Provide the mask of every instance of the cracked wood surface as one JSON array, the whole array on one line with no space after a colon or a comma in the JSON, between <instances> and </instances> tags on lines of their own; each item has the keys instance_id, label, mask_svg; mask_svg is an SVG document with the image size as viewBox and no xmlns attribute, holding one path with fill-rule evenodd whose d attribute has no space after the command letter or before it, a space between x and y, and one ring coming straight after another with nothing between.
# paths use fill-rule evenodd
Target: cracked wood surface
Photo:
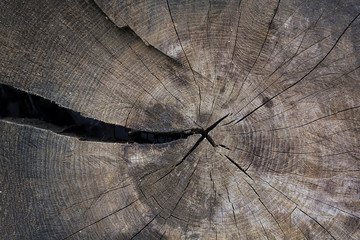
<instances>
[{"instance_id":1,"label":"cracked wood surface","mask_svg":"<svg viewBox=\"0 0 360 240\"><path fill-rule=\"evenodd\" d=\"M360 3L356 0L305 1L295 0L160 1L100 0L68 1L52 0L6 1L0 1L0 83L40 96L86 117L133 130L169 134L197 129L186 138L163 143L106 142L101 139L89 141L59 133L54 127L40 121L4 118L0 120L0 237L6 239L360 239L360 233L360 31Z\"/></svg>"}]
</instances>

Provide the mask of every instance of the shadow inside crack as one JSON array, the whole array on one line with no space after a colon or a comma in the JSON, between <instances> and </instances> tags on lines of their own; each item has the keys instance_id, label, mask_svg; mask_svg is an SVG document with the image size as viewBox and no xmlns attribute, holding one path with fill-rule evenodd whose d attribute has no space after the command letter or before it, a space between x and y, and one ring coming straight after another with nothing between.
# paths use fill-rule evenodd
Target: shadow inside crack
<instances>
[{"instance_id":1,"label":"shadow inside crack","mask_svg":"<svg viewBox=\"0 0 360 240\"><path fill-rule=\"evenodd\" d=\"M82 140L88 140L108 142L124 142L149 143L153 144L170 142L180 139L186 139L187 137L196 133L202 133L203 129L193 129L176 132L155 132L137 131L118 125L106 123L95 119L84 117L78 112L62 107L51 101L35 95L14 88L0 83L0 119L9 118L34 119L57 126L61 128L60 134L76 136Z\"/></svg>"}]
</instances>

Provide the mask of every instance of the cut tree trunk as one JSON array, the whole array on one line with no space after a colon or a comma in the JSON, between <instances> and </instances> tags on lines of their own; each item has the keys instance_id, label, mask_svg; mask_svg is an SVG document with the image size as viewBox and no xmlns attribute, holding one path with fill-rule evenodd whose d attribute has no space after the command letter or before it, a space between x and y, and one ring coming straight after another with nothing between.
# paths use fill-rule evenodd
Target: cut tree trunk
<instances>
[{"instance_id":1,"label":"cut tree trunk","mask_svg":"<svg viewBox=\"0 0 360 240\"><path fill-rule=\"evenodd\" d=\"M267 0L187 1L165 0L161 1L103 0L70 1L56 0L1 0L0 5L0 83L51 101L63 109L69 109L106 126L152 136L170 136L167 141L150 142L82 137L76 133L68 134L52 123L36 119L3 116L0 120L0 239L360 239L360 2L356 0ZM1 97L3 107L11 102Z\"/></svg>"}]
</instances>

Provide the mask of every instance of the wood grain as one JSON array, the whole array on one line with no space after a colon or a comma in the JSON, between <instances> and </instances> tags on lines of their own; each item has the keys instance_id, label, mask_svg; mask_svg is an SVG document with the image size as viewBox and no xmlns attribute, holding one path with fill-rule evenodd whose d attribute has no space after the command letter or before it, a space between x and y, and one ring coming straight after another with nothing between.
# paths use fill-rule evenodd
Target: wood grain
<instances>
[{"instance_id":1,"label":"wood grain","mask_svg":"<svg viewBox=\"0 0 360 240\"><path fill-rule=\"evenodd\" d=\"M307 1L289 0L165 1L94 0L74 1L46 0L12 1L0 1L0 83L5 84L52 101L61 107L73 110L86 117L140 131L167 133L202 129L188 137L161 144L111 143L100 140L87 141L60 133L55 126L27 119L0 118L0 238L5 239L347 239L360 239L360 3L356 0L331 0Z\"/></svg>"}]
</instances>

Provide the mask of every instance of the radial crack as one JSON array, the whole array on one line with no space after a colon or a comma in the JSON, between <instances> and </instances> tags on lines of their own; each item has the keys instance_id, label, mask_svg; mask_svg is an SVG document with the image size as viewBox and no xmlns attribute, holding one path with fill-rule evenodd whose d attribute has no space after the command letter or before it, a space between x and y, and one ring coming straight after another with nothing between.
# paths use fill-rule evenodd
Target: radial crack
<instances>
[{"instance_id":1,"label":"radial crack","mask_svg":"<svg viewBox=\"0 0 360 240\"><path fill-rule=\"evenodd\" d=\"M176 34L181 48L183 52L190 69L192 73L193 77L193 79L198 88L199 98L199 115L200 117L201 109L201 103L202 99L201 95L201 91L200 87L195 78L195 74L193 69L188 58L181 41L173 17L170 9L169 0L166 0L167 5L169 13L174 29L174 30Z\"/></svg>"},{"instance_id":2,"label":"radial crack","mask_svg":"<svg viewBox=\"0 0 360 240\"><path fill-rule=\"evenodd\" d=\"M51 130L53 129L48 127L43 123L48 123L57 127L52 130L59 134L73 136L77 137L81 140L86 140L104 142L111 142L150 143L154 144L171 142L180 139L185 139L194 134L200 134L204 131L200 128L173 132L156 132L140 131L124 127L124 126L106 123L95 119L84 117L78 112L62 107L51 101L46 99L14 88L6 85L0 84L0 98L1 102L0 109L0 119L6 119L18 118L22 119L22 123L28 125L43 126L47 129ZM24 121L24 119L35 119L37 124L32 120L28 120Z\"/></svg>"},{"instance_id":3,"label":"radial crack","mask_svg":"<svg viewBox=\"0 0 360 240\"><path fill-rule=\"evenodd\" d=\"M337 39L333 45L330 49L320 61L308 72L302 77L298 80L278 93L273 96L274 97L269 98L260 105L251 111L242 118L237 121L236 121L235 125L236 124L242 121L248 117L252 114L257 110L262 107L275 98L296 85L304 79L314 71L329 55L333 50L340 40L345 33L350 27L353 23L360 15L360 13L358 13L346 27L344 30Z\"/></svg>"},{"instance_id":4,"label":"radial crack","mask_svg":"<svg viewBox=\"0 0 360 240\"><path fill-rule=\"evenodd\" d=\"M251 179L254 181L252 177L239 165L233 160L229 157L230 156L225 155L226 158L239 169Z\"/></svg>"},{"instance_id":5,"label":"radial crack","mask_svg":"<svg viewBox=\"0 0 360 240\"><path fill-rule=\"evenodd\" d=\"M193 146L185 155L180 161L171 167L170 171L169 171L164 175L154 182L155 183L156 183L161 180L167 176L172 172L180 165L181 165L188 156L195 150L204 139L205 137L203 134Z\"/></svg>"},{"instance_id":6,"label":"radial crack","mask_svg":"<svg viewBox=\"0 0 360 240\"><path fill-rule=\"evenodd\" d=\"M133 204L139 200L141 199L136 199L136 200L121 208L107 215L92 223L72 233L66 237L61 240L65 240L68 239L76 234L80 233L82 231L87 228L92 226L109 217L119 212L124 209L125 209Z\"/></svg>"},{"instance_id":7,"label":"radial crack","mask_svg":"<svg viewBox=\"0 0 360 240\"><path fill-rule=\"evenodd\" d=\"M143 228L142 228L131 237L130 239L133 239L139 234L150 224L154 221L154 219L160 214L156 214L147 224L145 224Z\"/></svg>"},{"instance_id":8,"label":"radial crack","mask_svg":"<svg viewBox=\"0 0 360 240\"><path fill-rule=\"evenodd\" d=\"M336 238L328 231L330 230L328 230L314 218L302 210L303 209L298 208L300 211L311 219L316 223L329 234L332 238L336 240Z\"/></svg>"},{"instance_id":9,"label":"radial crack","mask_svg":"<svg viewBox=\"0 0 360 240\"><path fill-rule=\"evenodd\" d=\"M233 218L235 223L235 225L237 229L239 236L241 235L240 232L237 222L236 218L235 209L233 203L231 201L229 192L227 187L225 185L225 187L227 194L228 200L232 207Z\"/></svg>"},{"instance_id":10,"label":"radial crack","mask_svg":"<svg viewBox=\"0 0 360 240\"><path fill-rule=\"evenodd\" d=\"M258 199L260 202L264 207L267 211L272 217L273 218L280 229L281 231L284 235L285 237L285 234L283 230L275 217L269 210L263 202L260 197Z\"/></svg>"},{"instance_id":11,"label":"radial crack","mask_svg":"<svg viewBox=\"0 0 360 240\"><path fill-rule=\"evenodd\" d=\"M244 84L248 78L253 69L259 58L262 52L269 35L270 30L273 23L273 21L278 11L279 6L280 4L280 0L278 0L278 2L273 14L272 18L268 25L268 29L266 35L259 52L250 70L244 79L240 88L239 93L239 95L241 91L244 85ZM234 86L236 83L235 81Z\"/></svg>"}]
</instances>

